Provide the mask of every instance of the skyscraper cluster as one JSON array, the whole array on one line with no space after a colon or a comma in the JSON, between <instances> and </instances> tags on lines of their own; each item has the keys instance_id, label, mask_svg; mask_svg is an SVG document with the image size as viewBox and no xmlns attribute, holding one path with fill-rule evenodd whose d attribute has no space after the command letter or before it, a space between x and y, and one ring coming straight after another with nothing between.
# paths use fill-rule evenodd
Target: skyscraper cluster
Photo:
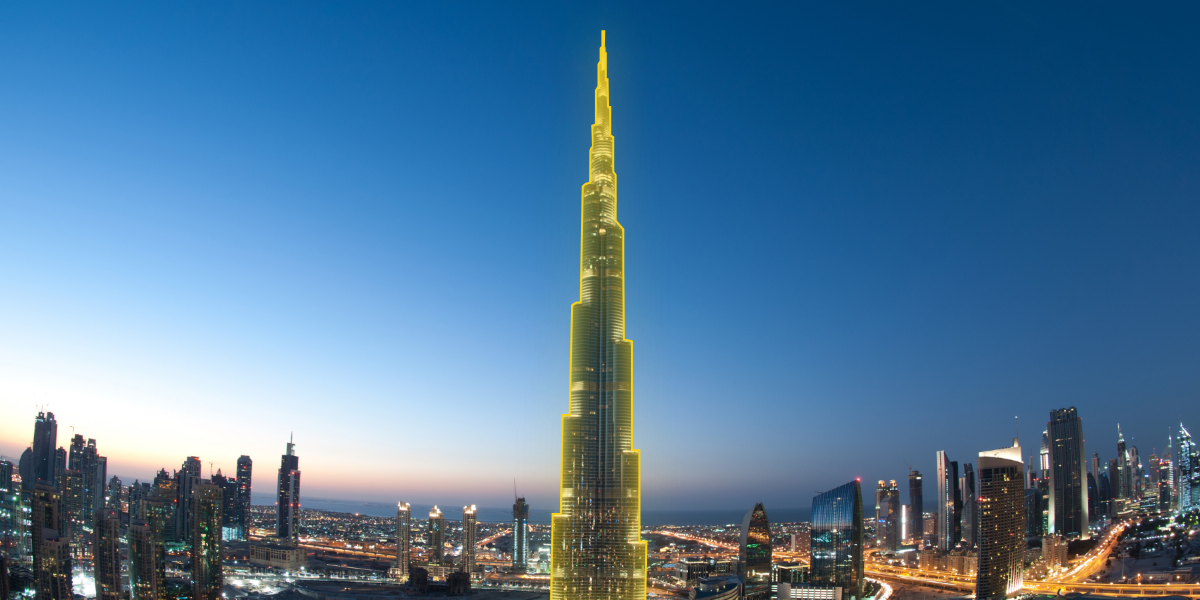
<instances>
[{"instance_id":1,"label":"skyscraper cluster","mask_svg":"<svg viewBox=\"0 0 1200 600\"><path fill-rule=\"evenodd\" d=\"M410 503L398 502L395 525L396 537L396 557L389 574L394 580L409 581L415 569L424 569L425 575L454 582L449 577L456 573L462 574L468 586L471 578L481 575L482 571L478 568L476 560L477 552L478 510L475 505L464 506L462 513L462 546L459 554L457 568L453 557L445 551L449 541L446 518L442 510L435 504L428 513L426 537L427 553L423 560L414 561L412 555L414 532ZM514 548L519 537L514 526ZM514 551L514 567L517 562L517 555Z\"/></svg>"}]
</instances>

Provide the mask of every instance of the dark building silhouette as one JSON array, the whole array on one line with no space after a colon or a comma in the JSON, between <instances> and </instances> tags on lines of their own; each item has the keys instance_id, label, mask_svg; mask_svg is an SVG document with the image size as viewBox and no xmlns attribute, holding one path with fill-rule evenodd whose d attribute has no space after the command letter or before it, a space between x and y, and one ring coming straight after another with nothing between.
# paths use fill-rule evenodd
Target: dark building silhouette
<instances>
[{"instance_id":1,"label":"dark building silhouette","mask_svg":"<svg viewBox=\"0 0 1200 600\"><path fill-rule=\"evenodd\" d=\"M429 565L442 565L444 560L444 548L446 523L442 512L436 505L430 511L428 520L429 534L428 538L429 542Z\"/></svg>"},{"instance_id":2,"label":"dark building silhouette","mask_svg":"<svg viewBox=\"0 0 1200 600\"><path fill-rule=\"evenodd\" d=\"M290 439L287 445L286 452L281 458L281 465L278 472L276 536L283 542L295 544L298 537L298 515L300 507L300 472L298 468L298 457L294 454L294 442Z\"/></svg>"},{"instance_id":3,"label":"dark building silhouette","mask_svg":"<svg viewBox=\"0 0 1200 600\"><path fill-rule=\"evenodd\" d=\"M1050 441L1050 458L1048 518L1049 533L1062 535L1066 537L1089 537L1089 525L1086 467L1082 421L1074 407L1051 411L1051 418L1047 425Z\"/></svg>"},{"instance_id":4,"label":"dark building silhouette","mask_svg":"<svg viewBox=\"0 0 1200 600\"><path fill-rule=\"evenodd\" d=\"M174 540L182 542L189 540L192 532L191 521L194 511L192 504L194 497L193 491L200 485L202 469L199 457L192 456L187 458L182 465L181 470L175 474L176 492L174 535Z\"/></svg>"},{"instance_id":5,"label":"dark building silhouette","mask_svg":"<svg viewBox=\"0 0 1200 600\"><path fill-rule=\"evenodd\" d=\"M121 533L121 520L119 511L107 508L96 511L93 537L94 541L94 555L93 564L97 600L121 600L122 596L120 551Z\"/></svg>"},{"instance_id":6,"label":"dark building silhouette","mask_svg":"<svg viewBox=\"0 0 1200 600\"><path fill-rule=\"evenodd\" d=\"M810 580L813 587L842 588L842 599L862 600L863 596L863 525L861 484L857 480L814 497L812 505L812 523L810 537Z\"/></svg>"},{"instance_id":7,"label":"dark building silhouette","mask_svg":"<svg viewBox=\"0 0 1200 600\"><path fill-rule=\"evenodd\" d=\"M744 517L740 534L739 557L739 576L743 583L768 580L771 574L772 556L772 549L770 537L770 523L762 503L757 503Z\"/></svg>"},{"instance_id":8,"label":"dark building silhouette","mask_svg":"<svg viewBox=\"0 0 1200 600\"><path fill-rule=\"evenodd\" d=\"M529 518L529 506L524 498L517 498L513 506L513 538L512 573L524 573L528 571L529 548L528 544L529 532L528 522Z\"/></svg>"},{"instance_id":9,"label":"dark building silhouette","mask_svg":"<svg viewBox=\"0 0 1200 600\"><path fill-rule=\"evenodd\" d=\"M976 581L976 600L1003 600L1006 596L1019 592L1023 584L1022 571L1025 543L1025 490L1021 450L1015 439L1012 447L979 453L978 468L979 527L978 532L979 560Z\"/></svg>"},{"instance_id":10,"label":"dark building silhouette","mask_svg":"<svg viewBox=\"0 0 1200 600\"><path fill-rule=\"evenodd\" d=\"M910 520L911 541L921 548L925 533L924 529L923 494L923 477L919 471L912 469L909 476Z\"/></svg>"},{"instance_id":11,"label":"dark building silhouette","mask_svg":"<svg viewBox=\"0 0 1200 600\"><path fill-rule=\"evenodd\" d=\"M39 412L35 420L35 428L33 440L31 446L32 466L31 477L27 482L23 481L23 487L28 490L33 490L36 483L43 482L51 486L57 485L58 477L58 465L56 448L57 444L57 423L53 412Z\"/></svg>"},{"instance_id":12,"label":"dark building silhouette","mask_svg":"<svg viewBox=\"0 0 1200 600\"><path fill-rule=\"evenodd\" d=\"M252 461L250 457L242 454L237 461L236 480L237 484L235 525L238 531L238 539L247 540L250 509L252 505Z\"/></svg>"},{"instance_id":13,"label":"dark building silhouette","mask_svg":"<svg viewBox=\"0 0 1200 600\"><path fill-rule=\"evenodd\" d=\"M201 484L194 489L192 505L193 514L190 520L192 531L190 536L191 542L192 588L193 600L222 600L223 577L222 564L222 491L220 487L209 484Z\"/></svg>"},{"instance_id":14,"label":"dark building silhouette","mask_svg":"<svg viewBox=\"0 0 1200 600\"><path fill-rule=\"evenodd\" d=\"M977 543L976 532L978 525L977 508L976 480L973 466L969 463L964 463L962 467L962 474L960 478L961 503L962 509L960 523L961 521L962 541L966 542L969 548Z\"/></svg>"}]
</instances>

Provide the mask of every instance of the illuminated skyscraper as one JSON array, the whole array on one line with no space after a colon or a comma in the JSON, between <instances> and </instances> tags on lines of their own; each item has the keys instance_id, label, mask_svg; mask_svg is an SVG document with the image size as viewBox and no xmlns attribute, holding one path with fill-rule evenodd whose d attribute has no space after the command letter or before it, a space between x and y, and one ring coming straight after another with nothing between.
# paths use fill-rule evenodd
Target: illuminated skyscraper
<instances>
[{"instance_id":1,"label":"illuminated skyscraper","mask_svg":"<svg viewBox=\"0 0 1200 600\"><path fill-rule=\"evenodd\" d=\"M93 565L97 600L121 600L122 596L120 556L121 520L119 511L111 508L99 509L95 514Z\"/></svg>"},{"instance_id":2,"label":"illuminated skyscraper","mask_svg":"<svg viewBox=\"0 0 1200 600\"><path fill-rule=\"evenodd\" d=\"M412 536L411 529L411 508L409 503L399 502L397 509L396 527L397 551L395 566L401 580L406 580L408 575Z\"/></svg>"},{"instance_id":3,"label":"illuminated skyscraper","mask_svg":"<svg viewBox=\"0 0 1200 600\"><path fill-rule=\"evenodd\" d=\"M528 545L529 533L528 521L529 517L529 507L524 498L517 498L513 506L513 538L512 573L524 573L528 571L529 549Z\"/></svg>"},{"instance_id":4,"label":"illuminated skyscraper","mask_svg":"<svg viewBox=\"0 0 1200 600\"><path fill-rule=\"evenodd\" d=\"M861 485L857 480L814 497L811 512L812 523L810 535L810 580L813 587L830 588L842 588L842 599L863 599L863 526Z\"/></svg>"},{"instance_id":5,"label":"illuminated skyscraper","mask_svg":"<svg viewBox=\"0 0 1200 600\"><path fill-rule=\"evenodd\" d=\"M464 506L462 519L463 535L460 570L465 573L470 574L474 573L476 562L477 511L475 505Z\"/></svg>"},{"instance_id":6,"label":"illuminated skyscraper","mask_svg":"<svg viewBox=\"0 0 1200 600\"><path fill-rule=\"evenodd\" d=\"M441 510L435 505L430 511L428 521L429 533L429 565L440 565L444 562L445 519Z\"/></svg>"},{"instance_id":7,"label":"illuminated skyscraper","mask_svg":"<svg viewBox=\"0 0 1200 600\"><path fill-rule=\"evenodd\" d=\"M293 440L290 438L286 448L286 452L281 458L281 465L278 472L276 537L283 543L296 544L298 536L298 520L300 505L300 477L301 473L298 467L298 458L295 454Z\"/></svg>"},{"instance_id":8,"label":"illuminated skyscraper","mask_svg":"<svg viewBox=\"0 0 1200 600\"><path fill-rule=\"evenodd\" d=\"M956 464L949 460L944 451L936 451L937 481L937 548L946 553L958 543L955 537L956 513L956 500L955 488L957 484Z\"/></svg>"},{"instance_id":9,"label":"illuminated skyscraper","mask_svg":"<svg viewBox=\"0 0 1200 600\"><path fill-rule=\"evenodd\" d=\"M979 559L976 586L976 600L1000 600L1019 591L1023 585L1022 564L1024 554L1025 514L1025 493L1021 450L1015 438L1012 447L978 453L978 501L979 523L978 533Z\"/></svg>"},{"instance_id":10,"label":"illuminated skyscraper","mask_svg":"<svg viewBox=\"0 0 1200 600\"><path fill-rule=\"evenodd\" d=\"M52 486L56 486L58 479L56 454L57 436L57 424L54 413L39 412L35 420L35 430L32 446L32 478L22 483L26 490L32 490L39 481Z\"/></svg>"},{"instance_id":11,"label":"illuminated skyscraper","mask_svg":"<svg viewBox=\"0 0 1200 600\"><path fill-rule=\"evenodd\" d=\"M961 522L962 540L967 542L968 546L974 546L976 542L976 531L978 523L977 514L976 479L971 463L964 463L962 467L961 475L959 479L962 511L961 512Z\"/></svg>"},{"instance_id":12,"label":"illuminated skyscraper","mask_svg":"<svg viewBox=\"0 0 1200 600\"><path fill-rule=\"evenodd\" d=\"M896 552L900 543L899 521L899 501L897 484L895 480L887 481L879 479L876 495L876 541L883 552Z\"/></svg>"},{"instance_id":13,"label":"illuminated skyscraper","mask_svg":"<svg viewBox=\"0 0 1200 600\"><path fill-rule=\"evenodd\" d=\"M1200 454L1189 433L1181 423L1174 455L1174 459L1177 465L1175 474L1178 490L1178 511L1185 512L1200 506Z\"/></svg>"},{"instance_id":14,"label":"illuminated skyscraper","mask_svg":"<svg viewBox=\"0 0 1200 600\"><path fill-rule=\"evenodd\" d=\"M625 337L624 231L617 219L617 195L606 48L602 31L595 95L595 121L592 127L588 183L583 185L580 251L580 299L571 309L570 393L569 412L562 416L560 467L560 507L552 519L551 564L551 600L644 600L646 596L646 543L640 539L640 455L631 445L631 344Z\"/></svg>"},{"instance_id":15,"label":"illuminated skyscraper","mask_svg":"<svg viewBox=\"0 0 1200 600\"><path fill-rule=\"evenodd\" d=\"M738 566L740 579L745 583L769 579L772 565L772 547L770 537L770 523L762 503L757 503L744 517L740 533L739 558Z\"/></svg>"},{"instance_id":16,"label":"illuminated skyscraper","mask_svg":"<svg viewBox=\"0 0 1200 600\"><path fill-rule=\"evenodd\" d=\"M1047 508L1049 512L1049 533L1072 537L1089 538L1088 492L1086 482L1086 458L1082 428L1082 421L1074 407L1050 411L1051 418L1047 425L1051 443L1050 454L1050 496Z\"/></svg>"},{"instance_id":17,"label":"illuminated skyscraper","mask_svg":"<svg viewBox=\"0 0 1200 600\"><path fill-rule=\"evenodd\" d=\"M72 563L69 541L66 535L59 534L66 529L65 515L63 514L61 497L57 489L46 483L39 483L34 486L31 519L34 583L38 600L72 600Z\"/></svg>"},{"instance_id":18,"label":"illuminated skyscraper","mask_svg":"<svg viewBox=\"0 0 1200 600\"><path fill-rule=\"evenodd\" d=\"M164 550L162 544L146 519L133 519L128 530L129 578L132 600L162 600L165 593L165 564L162 559Z\"/></svg>"},{"instance_id":19,"label":"illuminated skyscraper","mask_svg":"<svg viewBox=\"0 0 1200 600\"><path fill-rule=\"evenodd\" d=\"M909 491L910 501L909 505L910 515L909 536L914 544L920 549L925 534L923 513L923 476L917 470L911 470L909 478Z\"/></svg>"},{"instance_id":20,"label":"illuminated skyscraper","mask_svg":"<svg viewBox=\"0 0 1200 600\"><path fill-rule=\"evenodd\" d=\"M194 513L190 520L192 525L191 540L191 559L194 600L221 600L223 584L222 555L222 489L217 485L203 484L196 487L192 504Z\"/></svg>"},{"instance_id":21,"label":"illuminated skyscraper","mask_svg":"<svg viewBox=\"0 0 1200 600\"><path fill-rule=\"evenodd\" d=\"M236 462L236 477L237 489L235 507L235 527L237 528L240 540L246 540L248 535L249 516L252 503L252 461L250 457L242 454Z\"/></svg>"},{"instance_id":22,"label":"illuminated skyscraper","mask_svg":"<svg viewBox=\"0 0 1200 600\"><path fill-rule=\"evenodd\" d=\"M193 491L200 485L202 469L199 457L191 456L185 460L176 476L175 529L175 541L189 541L192 532L191 519L194 511L191 505L194 500Z\"/></svg>"}]
</instances>

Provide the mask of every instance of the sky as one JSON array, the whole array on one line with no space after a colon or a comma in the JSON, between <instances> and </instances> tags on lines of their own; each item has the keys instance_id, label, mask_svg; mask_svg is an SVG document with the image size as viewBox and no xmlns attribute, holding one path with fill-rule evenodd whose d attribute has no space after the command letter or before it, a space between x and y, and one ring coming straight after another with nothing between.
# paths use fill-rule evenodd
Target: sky
<instances>
[{"instance_id":1,"label":"sky","mask_svg":"<svg viewBox=\"0 0 1200 600\"><path fill-rule=\"evenodd\" d=\"M84 3L0 4L0 440L0 454L15 457L28 445L39 406L57 413L61 445L75 432L96 440L112 475L143 480L192 456L228 472L242 453L254 458L255 502L271 502L279 456L294 433L306 497L504 507L515 489L540 510L557 502L559 415L567 410L568 310L577 297L579 186L585 183L599 32L607 30L621 221L627 232L627 335L634 347L634 445L643 452L643 507L657 509L807 508L813 494L852 480L905 479L908 465L931 474L937 449L962 462L1011 442L1018 424L1026 455L1035 451L1050 410L1075 405L1084 420L1088 456L1114 457L1117 424L1147 458L1181 422L1200 429L1200 76L1200 6L1193 3L777 3L742 6L669 3Z\"/></svg>"}]
</instances>

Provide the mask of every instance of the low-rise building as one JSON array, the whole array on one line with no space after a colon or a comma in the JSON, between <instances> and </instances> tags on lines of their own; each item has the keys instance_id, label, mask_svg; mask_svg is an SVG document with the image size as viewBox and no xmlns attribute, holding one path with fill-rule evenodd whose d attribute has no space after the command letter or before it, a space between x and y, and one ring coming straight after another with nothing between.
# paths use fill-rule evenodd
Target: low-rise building
<instances>
[{"instance_id":1,"label":"low-rise building","mask_svg":"<svg viewBox=\"0 0 1200 600\"><path fill-rule=\"evenodd\" d=\"M294 547L272 544L251 544L249 548L248 557L250 564L273 567L289 571L298 571L307 566L307 554L303 549Z\"/></svg>"}]
</instances>

